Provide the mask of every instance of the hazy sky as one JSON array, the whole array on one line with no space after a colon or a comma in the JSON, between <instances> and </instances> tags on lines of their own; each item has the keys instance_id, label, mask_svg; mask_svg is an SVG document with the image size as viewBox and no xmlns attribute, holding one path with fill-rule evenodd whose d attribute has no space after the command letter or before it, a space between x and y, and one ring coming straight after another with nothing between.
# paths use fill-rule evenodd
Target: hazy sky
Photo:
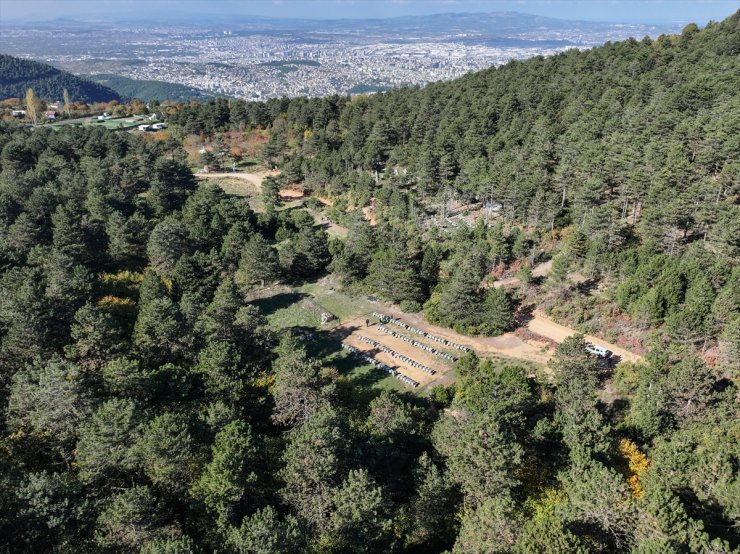
<instances>
[{"instance_id":1,"label":"hazy sky","mask_svg":"<svg viewBox=\"0 0 740 554\"><path fill-rule=\"evenodd\" d=\"M516 11L566 19L652 23L695 22L702 25L711 20L721 20L740 8L740 0L0 0L0 23L21 20L48 20L60 17L108 17L115 18L135 16L165 23L172 14L196 20L199 13L251 15L324 19L386 17L454 12Z\"/></svg>"}]
</instances>

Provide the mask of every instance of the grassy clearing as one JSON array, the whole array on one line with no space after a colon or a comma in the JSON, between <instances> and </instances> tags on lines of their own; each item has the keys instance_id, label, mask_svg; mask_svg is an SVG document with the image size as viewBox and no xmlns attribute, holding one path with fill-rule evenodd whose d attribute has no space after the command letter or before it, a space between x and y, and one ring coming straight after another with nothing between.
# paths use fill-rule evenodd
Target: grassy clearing
<instances>
[{"instance_id":1,"label":"grassy clearing","mask_svg":"<svg viewBox=\"0 0 740 554\"><path fill-rule=\"evenodd\" d=\"M364 298L354 298L335 290L326 280L321 280L316 282L306 283L298 288L299 291L311 295L316 303L325 310L335 315L340 321L344 321L367 315L378 307Z\"/></svg>"},{"instance_id":2,"label":"grassy clearing","mask_svg":"<svg viewBox=\"0 0 740 554\"><path fill-rule=\"evenodd\" d=\"M219 186L227 194L231 196L237 196L251 198L260 195L260 188L256 185L244 179L237 178L223 177L224 178L201 179L201 183L211 184Z\"/></svg>"},{"instance_id":3,"label":"grassy clearing","mask_svg":"<svg viewBox=\"0 0 740 554\"><path fill-rule=\"evenodd\" d=\"M346 352L342 351L333 355L328 358L329 363L337 369L341 375L345 377L354 387L365 387L379 390L386 389L402 391L408 389L401 382L369 364L364 363ZM339 343L335 342L336 348L339 348Z\"/></svg>"},{"instance_id":4,"label":"grassy clearing","mask_svg":"<svg viewBox=\"0 0 740 554\"><path fill-rule=\"evenodd\" d=\"M277 290L271 295L251 301L266 317L269 323L276 329L299 328L322 330L320 318L322 312L330 312L338 318L334 323L342 322L366 316L376 308L374 304L363 298L355 298L335 290L327 279L323 279L319 281L305 283L295 288L285 287Z\"/></svg>"},{"instance_id":5,"label":"grassy clearing","mask_svg":"<svg viewBox=\"0 0 740 554\"><path fill-rule=\"evenodd\" d=\"M322 311L329 311L342 320L352 319L363 316L373 310L373 304L361 298L353 298L334 290L326 279L317 282L307 283L295 289L286 287L276 290L275 294L251 301L266 317L271 327L277 330L293 330L312 335L313 339L305 342L308 352L313 356L326 360L328 364L334 366L352 388L365 387L374 390L389 389L403 391L408 389L399 381L385 374L370 364L366 364L341 350L339 339L321 326L320 315Z\"/></svg>"},{"instance_id":6,"label":"grassy clearing","mask_svg":"<svg viewBox=\"0 0 740 554\"><path fill-rule=\"evenodd\" d=\"M305 294L294 292L282 292L266 298L256 300L252 302L266 317L272 327L277 329L302 328L319 330L321 326L320 313L310 305Z\"/></svg>"}]
</instances>

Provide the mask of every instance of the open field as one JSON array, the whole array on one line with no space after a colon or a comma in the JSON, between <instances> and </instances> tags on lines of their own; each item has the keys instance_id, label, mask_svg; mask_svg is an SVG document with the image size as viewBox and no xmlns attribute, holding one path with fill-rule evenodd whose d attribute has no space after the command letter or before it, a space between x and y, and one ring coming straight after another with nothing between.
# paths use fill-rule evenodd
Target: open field
<instances>
[{"instance_id":1,"label":"open field","mask_svg":"<svg viewBox=\"0 0 740 554\"><path fill-rule=\"evenodd\" d=\"M244 172L217 172L205 173L199 172L195 174L198 179L209 180L216 180L216 184L221 185L222 181L230 183L231 186L236 186L236 184L241 182L246 184L245 192L238 195L247 196L246 192L250 191L254 194L259 193L264 178L269 175L275 175L275 172L261 171L252 173Z\"/></svg>"},{"instance_id":2,"label":"open field","mask_svg":"<svg viewBox=\"0 0 740 554\"><path fill-rule=\"evenodd\" d=\"M97 116L93 116L70 119L64 119L51 123L44 123L44 126L48 126L55 128L71 125L93 126L105 128L109 130L126 130L135 129L138 125L152 123L147 117L138 115L111 118L104 120L98 120Z\"/></svg>"},{"instance_id":3,"label":"open field","mask_svg":"<svg viewBox=\"0 0 740 554\"><path fill-rule=\"evenodd\" d=\"M202 182L208 182L217 185L227 194L233 196L238 196L247 198L251 198L259 195L261 189L259 185L250 180L238 178L230 174L197 174L197 178Z\"/></svg>"},{"instance_id":4,"label":"open field","mask_svg":"<svg viewBox=\"0 0 740 554\"><path fill-rule=\"evenodd\" d=\"M234 173L223 172L215 173L197 173L196 177L202 182L211 182L222 188L226 194L248 198L251 207L255 212L262 213L265 209L264 203L260 195L262 180L269 175L275 175L276 172L263 171L251 173L238 172ZM322 226L331 237L346 238L349 232L347 228L332 222L317 210L307 209L308 213L313 217L316 224ZM280 193L283 203L279 210L288 210L303 206L307 198L302 192L284 188Z\"/></svg>"}]
</instances>

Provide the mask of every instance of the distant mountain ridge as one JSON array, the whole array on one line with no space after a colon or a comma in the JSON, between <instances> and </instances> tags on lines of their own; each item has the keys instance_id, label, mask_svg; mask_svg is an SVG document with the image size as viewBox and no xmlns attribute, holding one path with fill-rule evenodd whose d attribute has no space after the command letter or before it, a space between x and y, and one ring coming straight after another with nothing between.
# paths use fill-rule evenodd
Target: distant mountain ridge
<instances>
[{"instance_id":1,"label":"distant mountain ridge","mask_svg":"<svg viewBox=\"0 0 740 554\"><path fill-rule=\"evenodd\" d=\"M473 32L500 37L535 30L545 30L554 31L581 27L589 30L623 27L633 28L638 39L647 34L674 32L679 28L674 25L665 25L592 21L563 19L512 11L496 11L475 13L457 12L378 18L353 18L319 19L270 17L251 15L236 15L232 13L199 13L196 18L190 13L169 14L169 23L190 26L218 25L235 30L286 31L290 30L332 32L344 32L381 30L385 32L437 33L454 34L458 32ZM116 27L121 24L148 24L151 20L135 16L95 21L96 25ZM53 27L84 27L90 23L80 19L62 19L43 22L34 22L34 26Z\"/></svg>"},{"instance_id":2,"label":"distant mountain ridge","mask_svg":"<svg viewBox=\"0 0 740 554\"><path fill-rule=\"evenodd\" d=\"M122 100L121 96L112 89L95 82L77 76L44 63L15 57L10 55L0 54L0 99L17 97L23 98L28 88L32 88L38 97L47 100L61 100L65 88L73 101L83 101L88 103L118 101Z\"/></svg>"}]
</instances>

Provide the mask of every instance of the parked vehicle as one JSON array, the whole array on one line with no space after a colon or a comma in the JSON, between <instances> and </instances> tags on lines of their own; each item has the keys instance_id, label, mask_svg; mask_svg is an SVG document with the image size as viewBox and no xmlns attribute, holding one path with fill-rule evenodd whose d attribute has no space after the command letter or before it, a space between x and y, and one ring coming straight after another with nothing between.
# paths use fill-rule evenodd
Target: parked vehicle
<instances>
[{"instance_id":1,"label":"parked vehicle","mask_svg":"<svg viewBox=\"0 0 740 554\"><path fill-rule=\"evenodd\" d=\"M587 343L586 348L587 351L603 359L607 359L611 357L613 353L605 347L599 346L592 343Z\"/></svg>"}]
</instances>

